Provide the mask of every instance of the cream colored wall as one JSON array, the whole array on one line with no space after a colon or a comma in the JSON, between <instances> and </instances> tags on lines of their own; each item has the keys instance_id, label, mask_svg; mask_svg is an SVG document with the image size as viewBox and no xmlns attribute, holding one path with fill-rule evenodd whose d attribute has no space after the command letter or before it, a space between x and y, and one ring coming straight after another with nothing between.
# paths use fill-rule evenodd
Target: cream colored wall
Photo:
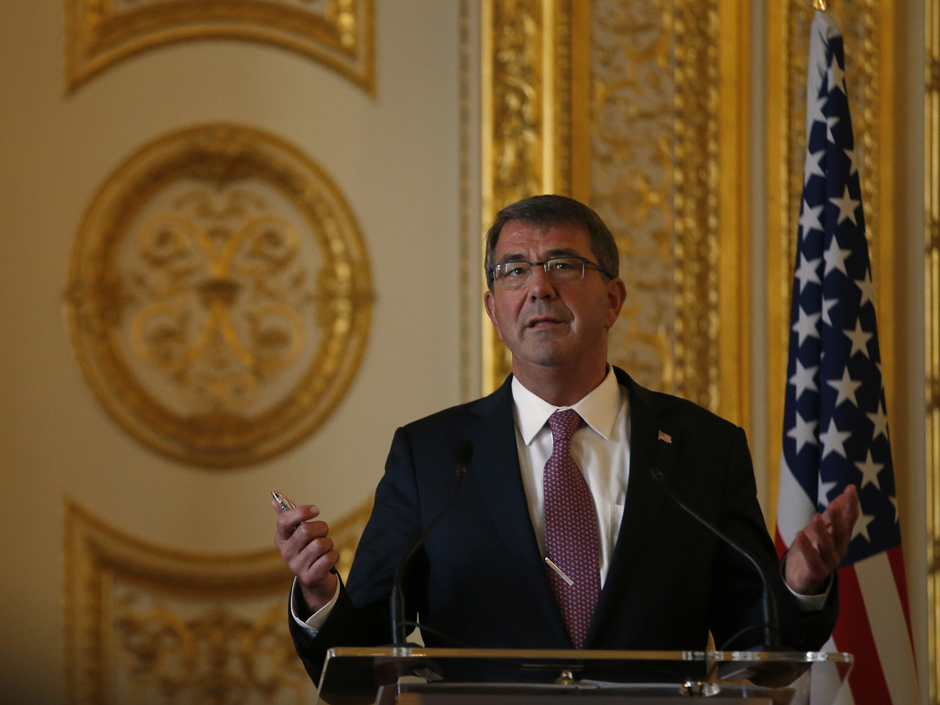
<instances>
[{"instance_id":1,"label":"cream colored wall","mask_svg":"<svg viewBox=\"0 0 940 705\"><path fill-rule=\"evenodd\" d=\"M395 426L459 401L459 118L458 1L433 0L377 1L377 88L375 100L327 68L281 49L234 41L193 42L148 52L100 75L69 98L64 95L63 0L0 3L0 360L0 485L5 506L0 517L0 702L53 703L63 702L63 499L68 496L126 532L173 548L202 551L237 551L272 547L274 515L269 505L270 490L279 489L298 502L319 502L327 519L340 517L372 493ZM262 465L224 472L187 467L155 455L124 432L99 406L73 357L62 316L66 269L75 231L92 196L112 170L140 146L169 131L209 121L233 121L261 128L296 144L330 173L357 216L371 258L376 299L370 342L357 377L333 417L300 446Z\"/></svg>"}]
</instances>

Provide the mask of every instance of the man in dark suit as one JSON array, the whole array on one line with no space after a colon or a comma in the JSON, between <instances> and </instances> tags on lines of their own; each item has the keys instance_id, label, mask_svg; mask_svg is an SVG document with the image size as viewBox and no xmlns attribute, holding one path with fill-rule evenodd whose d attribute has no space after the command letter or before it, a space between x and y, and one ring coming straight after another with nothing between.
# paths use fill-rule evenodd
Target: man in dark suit
<instances>
[{"instance_id":1,"label":"man in dark suit","mask_svg":"<svg viewBox=\"0 0 940 705\"><path fill-rule=\"evenodd\" d=\"M395 570L406 547L448 500L454 487L453 452L463 438L474 444L466 490L409 566L404 581L409 620L419 615L428 645L447 645L444 636L478 648L702 649L710 629L719 645L741 630L761 623L761 581L746 562L668 499L648 472L655 465L686 502L756 556L778 580L774 587L781 608L781 643L802 650L819 648L828 637L837 615L837 595L831 575L846 552L859 505L852 487L797 536L781 571L761 514L744 431L689 402L645 389L607 362L607 335L626 297L613 237L595 212L571 199L542 195L501 210L487 236L485 307L500 337L513 353L512 376L492 395L409 424L396 433L370 521L364 533L346 587L330 571L338 558L315 506L302 506L280 514L275 541L297 578L291 597L291 632L308 671L316 678L327 647L389 642L388 600ZM751 629L735 646L759 644L761 631Z\"/></svg>"}]
</instances>

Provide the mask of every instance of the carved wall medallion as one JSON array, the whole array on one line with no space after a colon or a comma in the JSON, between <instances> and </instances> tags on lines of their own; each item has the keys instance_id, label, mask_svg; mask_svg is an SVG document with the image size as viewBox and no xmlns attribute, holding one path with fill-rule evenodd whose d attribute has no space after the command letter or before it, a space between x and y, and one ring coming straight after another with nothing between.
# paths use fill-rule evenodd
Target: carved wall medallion
<instances>
[{"instance_id":1,"label":"carved wall medallion","mask_svg":"<svg viewBox=\"0 0 940 705\"><path fill-rule=\"evenodd\" d=\"M629 288L627 302L611 335L611 360L629 370L643 385L681 395L742 424L748 419L747 254L747 136L746 3L726 0L597 0L588 4L562 0L488 0L483 3L483 227L501 207L520 198L541 193L563 193L589 203L611 227L621 252L621 275ZM483 317L483 391L496 387L510 370L510 357Z\"/></svg>"},{"instance_id":2,"label":"carved wall medallion","mask_svg":"<svg viewBox=\"0 0 940 705\"><path fill-rule=\"evenodd\" d=\"M372 303L371 275L366 250L351 210L326 173L292 146L260 131L229 125L212 125L177 132L149 144L119 167L97 194L79 230L71 260L67 300L72 339L84 373L99 400L126 430L155 450L182 461L202 466L227 467L257 462L294 445L312 433L340 401L355 374L367 341Z\"/></svg>"},{"instance_id":3,"label":"carved wall medallion","mask_svg":"<svg viewBox=\"0 0 940 705\"><path fill-rule=\"evenodd\" d=\"M328 66L371 94L374 90L374 0L65 0L67 11L67 87L73 90L95 75L130 56L167 44L198 39L223 38L262 42L291 50Z\"/></svg>"},{"instance_id":4,"label":"carved wall medallion","mask_svg":"<svg viewBox=\"0 0 940 705\"><path fill-rule=\"evenodd\" d=\"M768 352L768 473L771 495L768 499L768 521L772 527L776 508L776 489L782 439L791 295L806 152L806 85L809 38L814 11L810 3L786 0L768 5L768 147L767 156L768 230L767 274ZM895 399L894 268L895 257L894 158L894 33L895 11L893 0L867 0L862 3L830 0L827 12L836 20L845 38L847 84L856 144L866 228L872 262L872 275L882 352L887 412L893 420Z\"/></svg>"},{"instance_id":5,"label":"carved wall medallion","mask_svg":"<svg viewBox=\"0 0 940 705\"><path fill-rule=\"evenodd\" d=\"M173 551L135 539L110 526L73 503L66 502L66 634L67 702L71 705L118 705L126 703L193 705L299 705L313 701L314 688L294 650L287 626L287 596L293 578L275 550L233 555L207 555ZM330 528L343 559L338 567L344 576L372 507L370 501Z\"/></svg>"}]
</instances>

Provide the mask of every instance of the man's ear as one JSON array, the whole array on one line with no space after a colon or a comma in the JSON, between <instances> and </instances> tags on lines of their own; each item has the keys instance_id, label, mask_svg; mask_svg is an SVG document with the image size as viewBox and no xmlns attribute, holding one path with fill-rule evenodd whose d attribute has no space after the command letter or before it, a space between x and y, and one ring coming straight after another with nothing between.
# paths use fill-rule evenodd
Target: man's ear
<instances>
[{"instance_id":1,"label":"man's ear","mask_svg":"<svg viewBox=\"0 0 940 705\"><path fill-rule=\"evenodd\" d=\"M495 296L491 290L487 289L484 294L484 306L487 314L493 325L498 337L502 342L503 338L497 320L494 313L495 303Z\"/></svg>"},{"instance_id":2,"label":"man's ear","mask_svg":"<svg viewBox=\"0 0 940 705\"><path fill-rule=\"evenodd\" d=\"M618 319L626 298L626 289L625 284L621 278L611 279L607 286L608 303L607 328L608 330L615 324Z\"/></svg>"}]
</instances>

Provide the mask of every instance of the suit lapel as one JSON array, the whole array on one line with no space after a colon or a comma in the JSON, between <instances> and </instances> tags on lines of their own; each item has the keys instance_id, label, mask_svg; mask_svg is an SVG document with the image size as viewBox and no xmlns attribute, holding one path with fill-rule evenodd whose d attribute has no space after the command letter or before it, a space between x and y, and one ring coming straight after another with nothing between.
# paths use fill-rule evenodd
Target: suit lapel
<instances>
[{"instance_id":1,"label":"suit lapel","mask_svg":"<svg viewBox=\"0 0 940 705\"><path fill-rule=\"evenodd\" d=\"M630 579L634 576L637 562L645 549L667 500L665 494L652 478L649 471L652 466L658 466L667 478L672 475L677 447L680 440L678 432L662 417L654 396L649 391L638 385L623 371L616 368L619 383L627 387L629 395L630 439L630 470L624 512L616 546L585 643L585 648L596 648L595 642L601 635L601 631L609 622L609 615Z\"/></svg>"},{"instance_id":2,"label":"suit lapel","mask_svg":"<svg viewBox=\"0 0 940 705\"><path fill-rule=\"evenodd\" d=\"M467 477L477 484L491 518L518 568L518 573L559 639L554 648L571 648L571 643L547 576L530 516L519 464L512 407L511 376L498 391L477 403L471 411L481 419L471 435L474 451Z\"/></svg>"}]
</instances>

